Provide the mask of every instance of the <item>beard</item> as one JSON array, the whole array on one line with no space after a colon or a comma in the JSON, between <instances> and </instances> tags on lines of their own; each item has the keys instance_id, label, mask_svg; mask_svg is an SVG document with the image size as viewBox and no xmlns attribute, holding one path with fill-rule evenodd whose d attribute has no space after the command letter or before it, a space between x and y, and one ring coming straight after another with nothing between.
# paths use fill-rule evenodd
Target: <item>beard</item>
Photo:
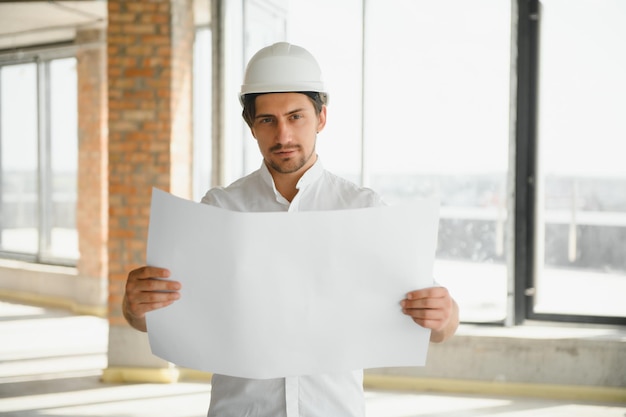
<instances>
[{"instance_id":1,"label":"beard","mask_svg":"<svg viewBox=\"0 0 626 417\"><path fill-rule=\"evenodd\" d=\"M276 172L283 174L290 174L298 171L307 165L307 164L315 154L315 148L314 146L310 153L297 158L288 157L278 161L268 160L267 163L270 168ZM285 147L279 144L269 149L271 153L282 149ZM287 149L301 149L301 145L295 145L284 148Z\"/></svg>"}]
</instances>

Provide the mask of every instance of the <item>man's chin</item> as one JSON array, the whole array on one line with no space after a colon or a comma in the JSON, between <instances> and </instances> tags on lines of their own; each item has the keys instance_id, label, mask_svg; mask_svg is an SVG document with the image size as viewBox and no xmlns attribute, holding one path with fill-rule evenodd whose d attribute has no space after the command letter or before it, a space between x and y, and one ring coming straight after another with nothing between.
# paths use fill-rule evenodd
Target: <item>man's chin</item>
<instances>
[{"instance_id":1,"label":"man's chin","mask_svg":"<svg viewBox=\"0 0 626 417\"><path fill-rule=\"evenodd\" d=\"M270 167L275 171L282 174L290 174L295 173L299 171L304 167L305 163L301 162L297 163L293 161L288 160L286 161L281 161L277 163L275 162L270 163Z\"/></svg>"}]
</instances>

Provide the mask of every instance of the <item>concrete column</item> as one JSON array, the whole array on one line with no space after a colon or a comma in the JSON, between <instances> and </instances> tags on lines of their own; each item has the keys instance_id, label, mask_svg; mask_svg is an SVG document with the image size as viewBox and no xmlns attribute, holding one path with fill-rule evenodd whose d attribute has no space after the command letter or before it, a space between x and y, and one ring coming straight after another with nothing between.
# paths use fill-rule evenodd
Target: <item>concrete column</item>
<instances>
[{"instance_id":1,"label":"concrete column","mask_svg":"<svg viewBox=\"0 0 626 417\"><path fill-rule=\"evenodd\" d=\"M78 182L77 225L80 257L77 266L77 275L75 289L75 312L93 314L104 317L107 311L107 274L108 264L106 243L108 228L107 142L107 90L106 67L106 31L101 28L80 30L75 38L78 45L77 58L78 102Z\"/></svg>"},{"instance_id":2,"label":"concrete column","mask_svg":"<svg viewBox=\"0 0 626 417\"><path fill-rule=\"evenodd\" d=\"M109 0L107 37L109 132L109 222L108 250L109 256L109 337L108 368L104 371L103 379L107 381L176 381L179 373L167 363L151 354L146 335L129 327L122 316L121 304L127 275L130 270L144 264L152 187L157 187L185 198L191 197L191 145L192 141L191 108L192 60L194 30L192 0L157 0L149 1Z\"/></svg>"}]
</instances>

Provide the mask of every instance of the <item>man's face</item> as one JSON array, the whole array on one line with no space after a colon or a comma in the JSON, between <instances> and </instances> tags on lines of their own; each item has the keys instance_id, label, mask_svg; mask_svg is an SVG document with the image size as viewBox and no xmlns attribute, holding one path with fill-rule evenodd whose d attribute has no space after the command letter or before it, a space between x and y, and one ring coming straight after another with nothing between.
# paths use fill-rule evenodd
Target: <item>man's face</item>
<instances>
[{"instance_id":1,"label":"man's face","mask_svg":"<svg viewBox=\"0 0 626 417\"><path fill-rule=\"evenodd\" d=\"M273 174L303 174L315 161L315 146L317 133L324 128L326 120L326 106L323 107L321 113L317 115L312 102L306 95L299 93L273 93L260 95L256 99L256 114L251 129L253 135L256 139L261 153L268 167Z\"/></svg>"}]
</instances>

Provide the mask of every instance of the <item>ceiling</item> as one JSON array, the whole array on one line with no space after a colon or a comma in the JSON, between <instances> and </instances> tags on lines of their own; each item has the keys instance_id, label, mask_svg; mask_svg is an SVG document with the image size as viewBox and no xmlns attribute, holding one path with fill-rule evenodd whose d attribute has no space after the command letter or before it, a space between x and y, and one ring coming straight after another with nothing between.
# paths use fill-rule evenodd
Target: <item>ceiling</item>
<instances>
[{"instance_id":1,"label":"ceiling","mask_svg":"<svg viewBox=\"0 0 626 417\"><path fill-rule=\"evenodd\" d=\"M10 50L29 46L70 41L74 39L77 30L91 28L106 27L107 15L107 0L80 0L78 1L0 1L0 50ZM209 6L209 0L194 0L194 9L196 25L208 24L210 15Z\"/></svg>"}]
</instances>

